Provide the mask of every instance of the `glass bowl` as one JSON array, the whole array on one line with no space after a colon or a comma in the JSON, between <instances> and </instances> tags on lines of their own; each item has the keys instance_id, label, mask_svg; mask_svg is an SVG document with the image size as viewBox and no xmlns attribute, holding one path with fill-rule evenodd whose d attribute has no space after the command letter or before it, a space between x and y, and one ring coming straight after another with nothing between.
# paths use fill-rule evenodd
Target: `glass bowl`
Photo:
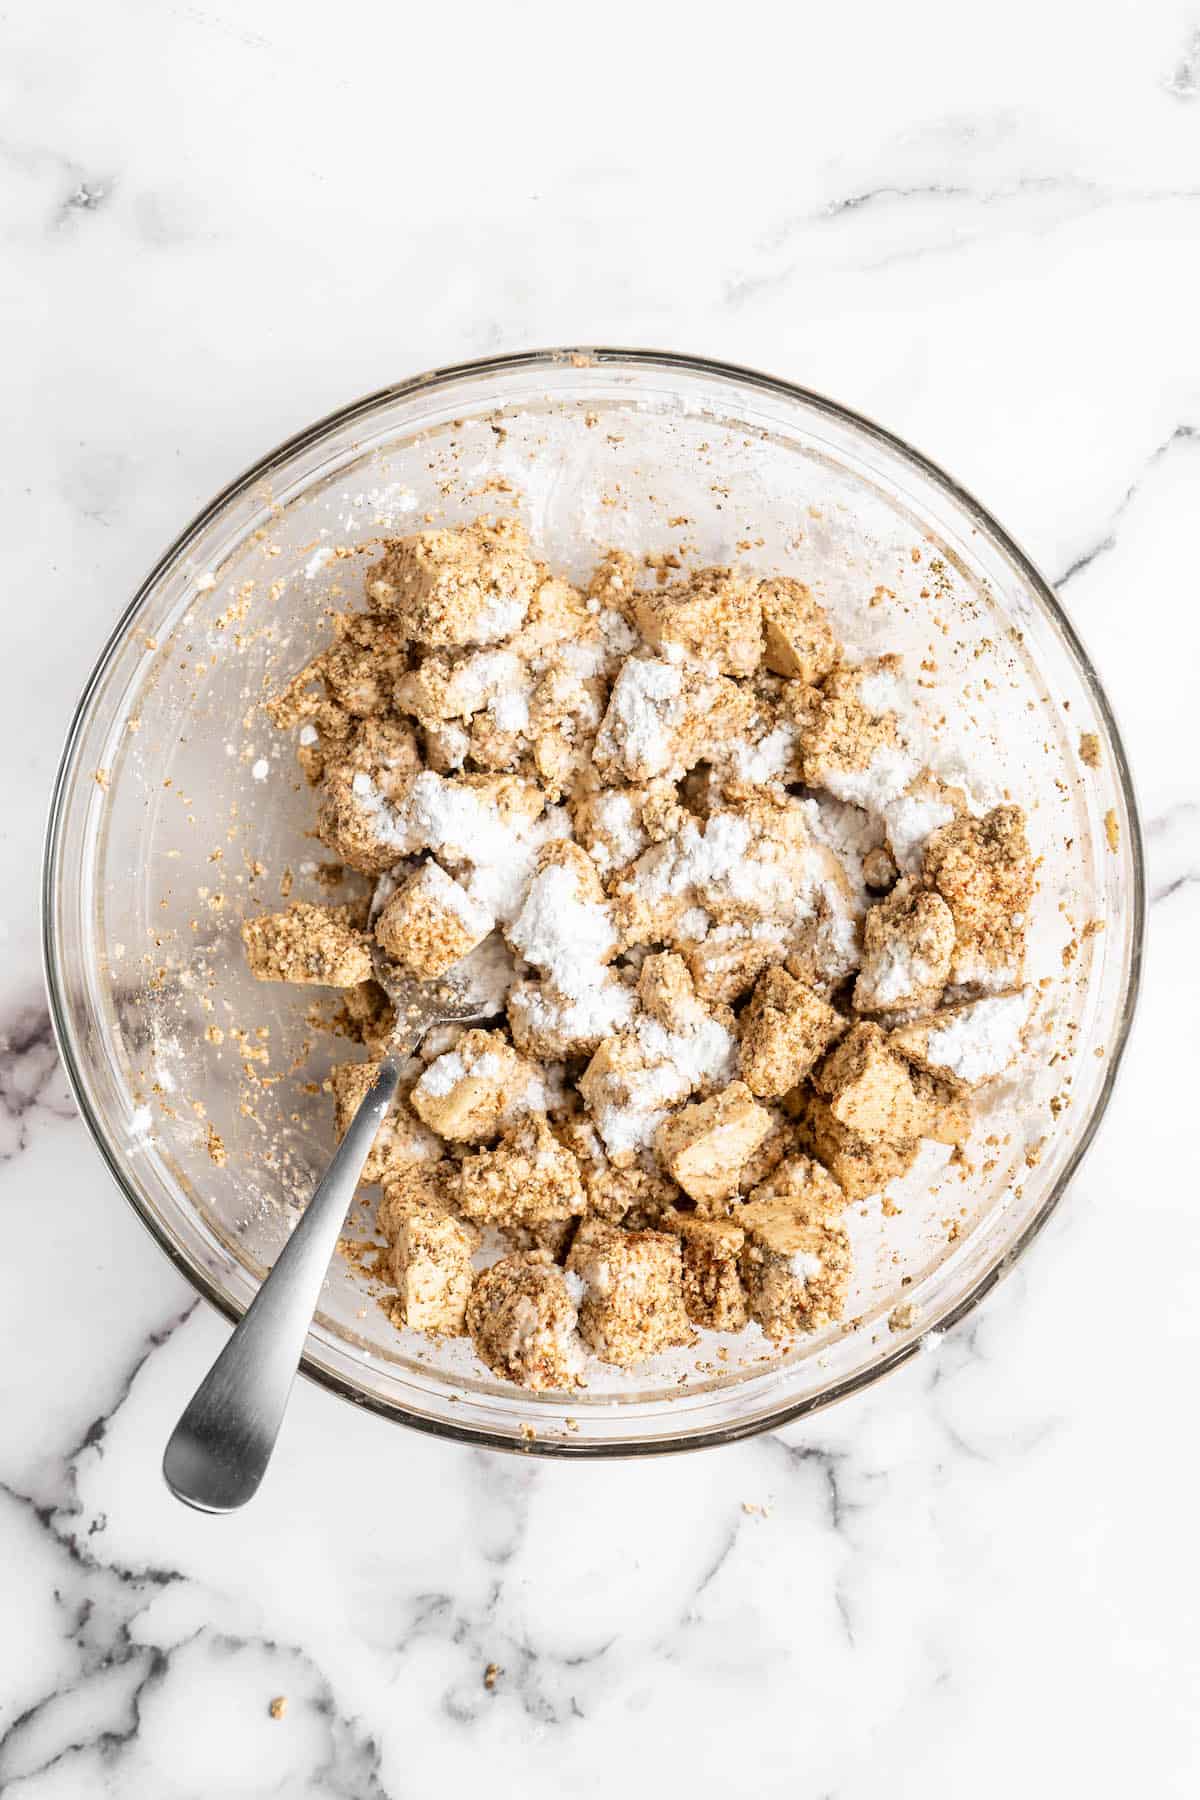
<instances>
[{"instance_id":1,"label":"glass bowl","mask_svg":"<svg viewBox=\"0 0 1200 1800\"><path fill-rule=\"evenodd\" d=\"M382 1417L469 1442L572 1456L666 1451L731 1440L824 1407L901 1364L929 1331L959 1320L1016 1261L1050 1214L1094 1134L1112 1089L1137 993L1144 910L1142 852L1129 770L1109 705L1079 640L1044 578L982 507L938 469L885 431L823 398L753 372L679 355L578 349L524 354L435 371L354 403L273 451L214 500L162 557L120 620L79 702L54 792L44 870L44 952L55 1028L76 1101L118 1185L175 1265L231 1320L246 1308L333 1146L331 1107L321 1086L331 1062L357 1053L311 1027L318 990L259 986L245 974L238 928L244 912L322 893L313 796L297 774L294 742L270 727L258 703L326 639L330 606L358 600L365 561L353 552L381 535L518 506L547 562L581 576L608 545L795 572L812 583L844 632L862 650L900 649L921 675L927 705L949 712L983 786L1026 803L1041 869L1030 942L1033 978L1054 977L1042 1007L1042 1040L1026 1071L993 1091L964 1165L932 1146L891 1198L850 1209L857 1273L846 1320L778 1355L753 1332L662 1357L633 1374L598 1367L578 1396L535 1396L491 1378L462 1342L440 1345L393 1328L353 1259L335 1259L302 1364L308 1376ZM1099 737L1099 766L1080 758L1081 733Z\"/></svg>"}]
</instances>

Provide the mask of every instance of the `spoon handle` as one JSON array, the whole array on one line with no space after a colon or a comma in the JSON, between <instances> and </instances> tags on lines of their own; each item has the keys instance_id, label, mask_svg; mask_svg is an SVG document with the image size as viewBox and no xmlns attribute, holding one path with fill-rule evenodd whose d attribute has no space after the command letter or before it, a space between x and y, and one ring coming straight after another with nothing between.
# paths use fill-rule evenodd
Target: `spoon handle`
<instances>
[{"instance_id":1,"label":"spoon handle","mask_svg":"<svg viewBox=\"0 0 1200 1800\"><path fill-rule=\"evenodd\" d=\"M244 1315L182 1415L166 1447L162 1469L168 1486L180 1501L206 1512L227 1513L247 1503L258 1489L274 1447L327 1270L375 1136L395 1094L404 1056L413 1046L410 1042L393 1045L383 1060L374 1084L364 1097L322 1181Z\"/></svg>"}]
</instances>

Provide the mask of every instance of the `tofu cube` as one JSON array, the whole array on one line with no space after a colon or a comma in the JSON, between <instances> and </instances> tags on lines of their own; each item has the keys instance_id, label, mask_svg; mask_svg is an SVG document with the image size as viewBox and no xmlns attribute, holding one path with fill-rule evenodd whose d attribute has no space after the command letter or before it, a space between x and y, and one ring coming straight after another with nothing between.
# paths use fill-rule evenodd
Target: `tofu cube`
<instances>
[{"instance_id":1,"label":"tofu cube","mask_svg":"<svg viewBox=\"0 0 1200 1800\"><path fill-rule=\"evenodd\" d=\"M752 988L758 977L779 953L779 946L767 939L752 936L745 926L737 924L715 926L702 940L687 947L684 953L698 994L705 1000L731 1004Z\"/></svg>"},{"instance_id":2,"label":"tofu cube","mask_svg":"<svg viewBox=\"0 0 1200 1800\"><path fill-rule=\"evenodd\" d=\"M422 767L416 735L408 723L394 718L360 720L348 742L328 764L323 778L316 834L348 866L370 875L390 870L410 848L406 834L398 824L398 815L413 789Z\"/></svg>"},{"instance_id":3,"label":"tofu cube","mask_svg":"<svg viewBox=\"0 0 1200 1800\"><path fill-rule=\"evenodd\" d=\"M745 1083L736 1081L708 1099L684 1107L656 1129L655 1146L661 1165L702 1210L718 1209L736 1193L741 1169L772 1129L772 1115L756 1101Z\"/></svg>"},{"instance_id":4,"label":"tofu cube","mask_svg":"<svg viewBox=\"0 0 1200 1800\"><path fill-rule=\"evenodd\" d=\"M694 1024L700 1009L694 983L687 965L682 956L674 953L657 953L646 957L640 970L637 989L638 997L644 1010L666 1030L675 1033L685 1031Z\"/></svg>"},{"instance_id":5,"label":"tofu cube","mask_svg":"<svg viewBox=\"0 0 1200 1800\"><path fill-rule=\"evenodd\" d=\"M535 1391L572 1388L581 1384L582 1351L577 1334L577 1307L566 1278L548 1251L542 1249L506 1255L477 1275L466 1309L466 1327L479 1357L496 1375Z\"/></svg>"},{"instance_id":6,"label":"tofu cube","mask_svg":"<svg viewBox=\"0 0 1200 1800\"><path fill-rule=\"evenodd\" d=\"M681 1246L677 1236L649 1230L627 1231L590 1217L580 1225L567 1260L567 1272L583 1282L578 1324L584 1341L601 1360L627 1367L669 1348L691 1343L694 1339L683 1305Z\"/></svg>"},{"instance_id":7,"label":"tofu cube","mask_svg":"<svg viewBox=\"0 0 1200 1800\"><path fill-rule=\"evenodd\" d=\"M864 922L861 965L853 993L853 1005L858 1012L878 1014L900 1011L911 1013L934 1011L950 974L955 951L955 920L942 896L919 887L910 877L901 880L886 899L869 909Z\"/></svg>"},{"instance_id":8,"label":"tofu cube","mask_svg":"<svg viewBox=\"0 0 1200 1800\"><path fill-rule=\"evenodd\" d=\"M815 1071L814 1086L828 1101L834 1120L865 1136L902 1139L920 1135L923 1112L914 1089L909 1067L890 1047L885 1032L875 1023L857 1023Z\"/></svg>"},{"instance_id":9,"label":"tofu cube","mask_svg":"<svg viewBox=\"0 0 1200 1800\"><path fill-rule=\"evenodd\" d=\"M480 1142L498 1135L503 1125L523 1112L544 1109L545 1092L535 1068L521 1057L500 1033L473 1029L464 1034L454 1049L429 1063L412 1092L412 1108L431 1130L452 1141Z\"/></svg>"},{"instance_id":10,"label":"tofu cube","mask_svg":"<svg viewBox=\"0 0 1200 1800\"><path fill-rule=\"evenodd\" d=\"M368 1184L394 1179L419 1162L438 1160L441 1148L437 1139L418 1119L405 1099L398 1093L379 1128L362 1173L362 1181ZM330 1071L330 1081L335 1098L337 1135L339 1140L344 1136L361 1103L377 1077L381 1065L376 1061L340 1064Z\"/></svg>"},{"instance_id":11,"label":"tofu cube","mask_svg":"<svg viewBox=\"0 0 1200 1800\"><path fill-rule=\"evenodd\" d=\"M992 809L984 818L960 817L933 834L925 848L924 873L949 908L955 936L949 978L957 984L972 984L989 991L1002 991L1020 984L1024 965L1028 917L1033 894L1034 874L1022 808L1003 804Z\"/></svg>"},{"instance_id":12,"label":"tofu cube","mask_svg":"<svg viewBox=\"0 0 1200 1800\"><path fill-rule=\"evenodd\" d=\"M256 979L352 988L370 977L372 968L368 936L351 924L349 906L323 906L297 901L281 912L244 920L242 934L250 970Z\"/></svg>"},{"instance_id":13,"label":"tofu cube","mask_svg":"<svg viewBox=\"0 0 1200 1800\"><path fill-rule=\"evenodd\" d=\"M471 1259L479 1244L479 1233L471 1226L438 1209L417 1207L400 1222L387 1262L398 1296L393 1316L411 1329L444 1336L461 1336L465 1330L465 1315L475 1276Z\"/></svg>"},{"instance_id":14,"label":"tofu cube","mask_svg":"<svg viewBox=\"0 0 1200 1800\"><path fill-rule=\"evenodd\" d=\"M498 644L522 627L541 579L539 567L530 552L525 528L517 521L504 519L493 522L480 520L465 528L423 531L389 543L381 561L367 575L368 599L383 613L400 615L414 640L433 649Z\"/></svg>"},{"instance_id":15,"label":"tofu cube","mask_svg":"<svg viewBox=\"0 0 1200 1800\"><path fill-rule=\"evenodd\" d=\"M743 1018L741 1050L741 1074L748 1087L759 1098L778 1098L802 1081L827 1049L847 1030L847 1022L824 999L780 968L771 968L760 978Z\"/></svg>"},{"instance_id":16,"label":"tofu cube","mask_svg":"<svg viewBox=\"0 0 1200 1800\"><path fill-rule=\"evenodd\" d=\"M792 578L780 577L760 582L758 590L764 629L764 658L767 668L774 673L811 685L820 681L832 670L841 649L825 610L818 604L805 584Z\"/></svg>"},{"instance_id":17,"label":"tofu cube","mask_svg":"<svg viewBox=\"0 0 1200 1800\"><path fill-rule=\"evenodd\" d=\"M729 676L746 677L755 672L763 656L763 626L759 587L751 580L724 566L699 569L686 581L654 590L639 590L634 597L635 617L645 639L656 648L677 644L701 661L715 661Z\"/></svg>"},{"instance_id":18,"label":"tofu cube","mask_svg":"<svg viewBox=\"0 0 1200 1800\"><path fill-rule=\"evenodd\" d=\"M905 1139L871 1138L858 1133L834 1118L827 1100L818 1095L807 1094L803 1097L800 1122L801 1136L814 1155L829 1172L850 1200L865 1199L881 1191L888 1182L906 1174L916 1160L919 1152L919 1139L915 1136Z\"/></svg>"},{"instance_id":19,"label":"tofu cube","mask_svg":"<svg viewBox=\"0 0 1200 1800\"><path fill-rule=\"evenodd\" d=\"M434 861L426 861L391 895L376 920L375 935L381 947L422 981L434 979L455 965L489 934L495 922L491 914Z\"/></svg>"},{"instance_id":20,"label":"tofu cube","mask_svg":"<svg viewBox=\"0 0 1200 1800\"><path fill-rule=\"evenodd\" d=\"M740 1264L750 1313L773 1343L779 1343L802 1331L814 1331L841 1318L850 1280L851 1258L849 1239L842 1226L810 1217L784 1200L749 1202L739 1210L738 1221L747 1236Z\"/></svg>"},{"instance_id":21,"label":"tofu cube","mask_svg":"<svg viewBox=\"0 0 1200 1800\"><path fill-rule=\"evenodd\" d=\"M390 1175L384 1180L377 1216L377 1231L390 1242L394 1242L405 1219L417 1211L453 1213L457 1210L457 1192L459 1184L459 1164L449 1159L421 1161Z\"/></svg>"},{"instance_id":22,"label":"tofu cube","mask_svg":"<svg viewBox=\"0 0 1200 1800\"><path fill-rule=\"evenodd\" d=\"M527 1115L507 1130L497 1147L463 1159L458 1205L465 1216L475 1222L499 1225L526 1225L569 1218L584 1212L586 1203L579 1165L573 1153L557 1139L543 1116Z\"/></svg>"},{"instance_id":23,"label":"tofu cube","mask_svg":"<svg viewBox=\"0 0 1200 1800\"><path fill-rule=\"evenodd\" d=\"M746 1324L748 1316L746 1297L740 1273L740 1260L745 1240L744 1230L732 1219L702 1217L696 1214L673 1211L663 1221L665 1227L679 1235L682 1252L682 1289L686 1316L697 1326L718 1331L738 1331Z\"/></svg>"}]
</instances>

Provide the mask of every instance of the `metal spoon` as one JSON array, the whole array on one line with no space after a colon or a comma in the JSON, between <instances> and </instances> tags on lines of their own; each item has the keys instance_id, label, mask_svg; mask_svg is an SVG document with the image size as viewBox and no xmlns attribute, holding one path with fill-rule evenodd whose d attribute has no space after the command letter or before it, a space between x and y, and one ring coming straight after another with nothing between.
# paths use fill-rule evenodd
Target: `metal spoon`
<instances>
[{"instance_id":1,"label":"metal spoon","mask_svg":"<svg viewBox=\"0 0 1200 1800\"><path fill-rule=\"evenodd\" d=\"M503 943L496 938L486 940L437 982L420 985L374 946L375 975L396 1010L396 1023L375 1082L364 1097L326 1173L251 1304L182 1415L166 1447L162 1468L168 1486L180 1501L206 1512L229 1512L247 1503L257 1491L274 1449L320 1291L371 1146L397 1090L404 1062L434 1025L476 1021L495 1015L503 1001Z\"/></svg>"}]
</instances>

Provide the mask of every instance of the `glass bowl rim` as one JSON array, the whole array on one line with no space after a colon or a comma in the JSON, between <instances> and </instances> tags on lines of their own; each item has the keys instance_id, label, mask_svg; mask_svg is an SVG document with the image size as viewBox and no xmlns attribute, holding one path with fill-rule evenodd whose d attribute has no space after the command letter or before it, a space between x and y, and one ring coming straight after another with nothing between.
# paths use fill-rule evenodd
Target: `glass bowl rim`
<instances>
[{"instance_id":1,"label":"glass bowl rim","mask_svg":"<svg viewBox=\"0 0 1200 1800\"><path fill-rule=\"evenodd\" d=\"M989 510L940 465L867 416L808 388L748 367L682 352L584 345L520 351L438 367L353 400L287 438L232 480L189 522L153 565L122 612L97 658L72 715L51 794L43 851L40 893L42 962L54 1036L74 1103L111 1176L145 1229L191 1287L234 1324L242 1313L141 1202L115 1146L88 1098L65 999L54 914L61 830L72 790L72 765L93 699L144 603L201 532L227 507L306 448L397 401L469 378L555 367L625 364L649 370L713 378L801 404L857 431L908 462L959 506L1008 556L1064 640L1105 728L1114 753L1114 771L1129 825L1132 901L1129 960L1103 1082L1057 1179L1017 1238L997 1254L963 1296L913 1338L830 1388L750 1418L663 1438L601 1441L526 1439L411 1411L399 1403L368 1394L304 1352L298 1372L357 1407L439 1438L494 1450L578 1459L661 1455L731 1443L806 1417L874 1384L918 1353L925 1338L953 1327L975 1308L1024 1253L1056 1209L1092 1143L1108 1107L1129 1039L1141 986L1147 904L1142 827L1130 765L1110 701L1086 650L1051 583Z\"/></svg>"}]
</instances>

